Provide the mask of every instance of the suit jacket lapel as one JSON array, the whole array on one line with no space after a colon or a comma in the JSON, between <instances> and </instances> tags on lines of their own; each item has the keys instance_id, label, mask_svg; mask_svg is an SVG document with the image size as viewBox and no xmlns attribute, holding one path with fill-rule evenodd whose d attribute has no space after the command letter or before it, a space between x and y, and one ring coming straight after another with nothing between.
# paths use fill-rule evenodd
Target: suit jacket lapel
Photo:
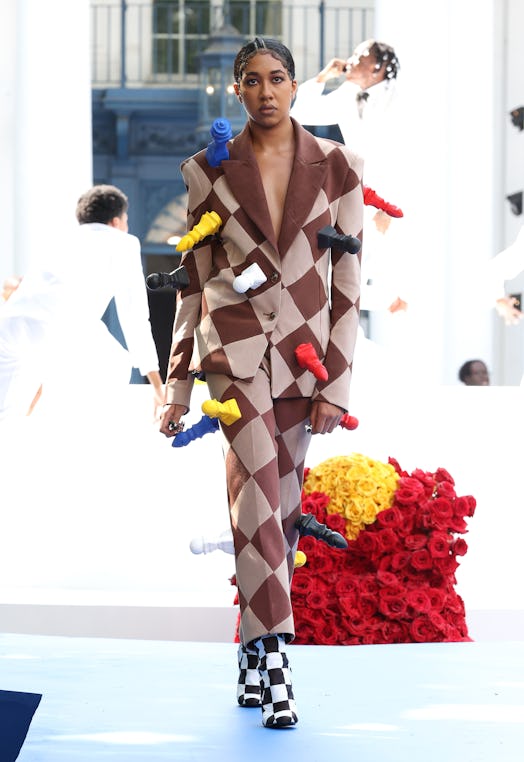
<instances>
[{"instance_id":1,"label":"suit jacket lapel","mask_svg":"<svg viewBox=\"0 0 524 762\"><path fill-rule=\"evenodd\" d=\"M278 247L281 257L285 254L296 237L297 233L303 226L316 200L325 180L327 169L327 163L325 155L312 135L292 119L295 132L295 157L287 193L281 229L278 242Z\"/></svg>"},{"instance_id":2,"label":"suit jacket lapel","mask_svg":"<svg viewBox=\"0 0 524 762\"><path fill-rule=\"evenodd\" d=\"M276 240L258 167L253 150L248 125L234 139L230 144L230 159L222 162L222 167L229 185L242 208L258 227L272 246L282 257L289 248L308 216L322 186L326 175L327 167L326 157L314 137L292 119L295 132L296 149L293 167L288 187L282 225L278 241Z\"/></svg>"},{"instance_id":3,"label":"suit jacket lapel","mask_svg":"<svg viewBox=\"0 0 524 762\"><path fill-rule=\"evenodd\" d=\"M242 132L238 134L230 144L230 159L223 161L221 165L229 185L241 207L250 218L257 226L274 249L277 250L277 243L258 167L253 150L247 123Z\"/></svg>"}]
</instances>

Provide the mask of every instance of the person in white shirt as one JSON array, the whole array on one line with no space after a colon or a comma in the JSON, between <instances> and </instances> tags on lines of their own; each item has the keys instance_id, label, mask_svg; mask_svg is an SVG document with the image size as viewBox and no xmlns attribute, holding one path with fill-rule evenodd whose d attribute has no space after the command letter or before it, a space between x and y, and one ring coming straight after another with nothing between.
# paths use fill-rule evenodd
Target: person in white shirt
<instances>
[{"instance_id":1,"label":"person in white shirt","mask_svg":"<svg viewBox=\"0 0 524 762\"><path fill-rule=\"evenodd\" d=\"M394 48L385 42L369 39L359 44L349 58L333 58L315 77L300 84L291 114L301 124L311 126L338 125L344 142L364 159L363 182L392 204L403 209L405 196L403 185L409 181L405 160L398 148L400 143L399 136L407 127L402 117L402 99L397 80L400 64ZM413 295L409 286L409 268L406 259L406 228L410 219L393 220L383 211L366 205L364 212L364 238L362 262L361 311L369 314L369 332L373 347L364 341L362 330L357 343L357 350L365 347L377 357L386 349L394 355L394 344L403 345L402 332L406 327L402 318ZM328 91L326 83L342 77L342 83Z\"/></svg>"},{"instance_id":2,"label":"person in white shirt","mask_svg":"<svg viewBox=\"0 0 524 762\"><path fill-rule=\"evenodd\" d=\"M349 59L333 58L315 77L300 84L291 112L292 116L301 123L309 126L338 125L345 144L364 158L364 183L372 188L389 201L401 207L401 200L394 197L398 184L388 171L395 145L394 134L399 128L399 109L397 76L401 66L392 46L375 40L366 40L358 45ZM343 76L345 80L336 88L324 94L326 82Z\"/></svg>"},{"instance_id":3,"label":"person in white shirt","mask_svg":"<svg viewBox=\"0 0 524 762\"><path fill-rule=\"evenodd\" d=\"M158 355L151 331L147 294L141 260L139 239L128 233L128 199L120 189L110 185L95 185L79 198L76 210L79 227L69 235L60 235L45 244L50 250L24 274L17 286L0 305L0 421L27 415L41 389L43 401L48 390L62 396L63 404L99 405L104 400L109 406L123 384L129 384L132 368L136 366L152 385L156 411L163 405L163 386L159 370ZM102 318L113 297L128 350L112 336ZM67 400L68 392L74 400Z\"/></svg>"},{"instance_id":4,"label":"person in white shirt","mask_svg":"<svg viewBox=\"0 0 524 762\"><path fill-rule=\"evenodd\" d=\"M504 281L515 279L524 269L524 224L520 229L513 243L494 257L488 262L485 274L485 279L489 289L489 297L494 303L496 311L504 320L507 325L517 325L524 316L521 307L516 298L506 294Z\"/></svg>"}]
</instances>

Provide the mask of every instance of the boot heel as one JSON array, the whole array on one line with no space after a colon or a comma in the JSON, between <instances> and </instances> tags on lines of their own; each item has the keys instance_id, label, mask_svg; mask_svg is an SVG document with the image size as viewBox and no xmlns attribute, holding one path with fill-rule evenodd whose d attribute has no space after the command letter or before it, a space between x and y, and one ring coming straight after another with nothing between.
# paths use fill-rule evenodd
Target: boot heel
<instances>
[{"instance_id":1,"label":"boot heel","mask_svg":"<svg viewBox=\"0 0 524 762\"><path fill-rule=\"evenodd\" d=\"M239 675L237 689L237 700L239 705L243 707L261 707L261 692L260 677L258 669L258 655L256 650L247 648L241 644L238 650L238 655Z\"/></svg>"},{"instance_id":2,"label":"boot heel","mask_svg":"<svg viewBox=\"0 0 524 762\"><path fill-rule=\"evenodd\" d=\"M291 671L285 650L285 642L283 636L273 635L264 637L254 642L259 658L258 672L259 670L262 692L262 724L269 728L283 728L295 725L298 721L297 711L292 688Z\"/></svg>"}]
</instances>

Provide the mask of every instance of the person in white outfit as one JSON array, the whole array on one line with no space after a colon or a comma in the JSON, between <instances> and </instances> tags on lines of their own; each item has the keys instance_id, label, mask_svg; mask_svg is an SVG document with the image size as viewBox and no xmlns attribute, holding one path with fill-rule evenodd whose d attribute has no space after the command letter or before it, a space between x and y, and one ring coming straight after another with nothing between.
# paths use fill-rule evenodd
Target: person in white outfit
<instances>
[{"instance_id":1,"label":"person in white outfit","mask_svg":"<svg viewBox=\"0 0 524 762\"><path fill-rule=\"evenodd\" d=\"M402 100L397 80L400 64L393 46L370 38L359 44L349 58L333 58L315 77L300 84L291 115L305 126L338 125L344 142L364 159L363 182L392 204L403 209L405 194L403 184L409 181L401 153L398 149L400 132L407 128L402 116ZM379 358L387 348L392 355L400 350L393 343L403 344L402 337L396 334L404 327L401 315L406 312L411 295L407 280L408 266L405 260L405 234L409 219L392 220L385 212L366 205L364 217L364 240L362 264L361 309L369 314L369 334L376 344L368 345L361 331L357 344L357 352L366 345L367 360ZM335 89L327 90L326 83L344 77L343 81Z\"/></svg>"},{"instance_id":2,"label":"person in white outfit","mask_svg":"<svg viewBox=\"0 0 524 762\"><path fill-rule=\"evenodd\" d=\"M152 383L155 409L159 409L163 403L163 386L159 371L158 357L149 319L149 309L138 238L128 233L128 199L120 189L110 185L95 185L79 199L76 210L79 227L69 235L58 236L48 242L49 252L24 274L19 284L0 305L0 421L27 415L39 390L43 389L42 400L49 394L64 405L109 405L123 384L129 384L132 368L136 367ZM102 318L113 297L126 343L127 350L111 335Z\"/></svg>"},{"instance_id":3,"label":"person in white outfit","mask_svg":"<svg viewBox=\"0 0 524 762\"><path fill-rule=\"evenodd\" d=\"M505 281L515 279L524 269L524 225L522 225L513 243L490 260L489 260L486 271L486 280L490 289L490 298L493 302L496 310L503 319L507 325L517 325L524 316L521 307L516 298L506 294Z\"/></svg>"}]
</instances>

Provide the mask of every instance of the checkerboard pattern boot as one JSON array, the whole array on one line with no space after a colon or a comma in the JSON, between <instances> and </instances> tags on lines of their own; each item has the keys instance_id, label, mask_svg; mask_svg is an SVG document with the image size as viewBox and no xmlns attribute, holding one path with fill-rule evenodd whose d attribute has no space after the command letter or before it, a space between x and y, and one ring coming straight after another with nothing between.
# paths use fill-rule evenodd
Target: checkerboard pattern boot
<instances>
[{"instance_id":1,"label":"checkerboard pattern boot","mask_svg":"<svg viewBox=\"0 0 524 762\"><path fill-rule=\"evenodd\" d=\"M259 660L257 651L240 644L238 651L239 676L237 688L237 700L240 706L249 707L261 706L261 690L260 677L258 669L258 664Z\"/></svg>"},{"instance_id":2,"label":"checkerboard pattern boot","mask_svg":"<svg viewBox=\"0 0 524 762\"><path fill-rule=\"evenodd\" d=\"M298 721L291 679L291 671L285 651L285 642L282 635L267 635L255 641L254 646L258 653L259 659L258 672L259 670L262 692L262 723L265 727L274 728L283 728L295 725Z\"/></svg>"}]
</instances>

